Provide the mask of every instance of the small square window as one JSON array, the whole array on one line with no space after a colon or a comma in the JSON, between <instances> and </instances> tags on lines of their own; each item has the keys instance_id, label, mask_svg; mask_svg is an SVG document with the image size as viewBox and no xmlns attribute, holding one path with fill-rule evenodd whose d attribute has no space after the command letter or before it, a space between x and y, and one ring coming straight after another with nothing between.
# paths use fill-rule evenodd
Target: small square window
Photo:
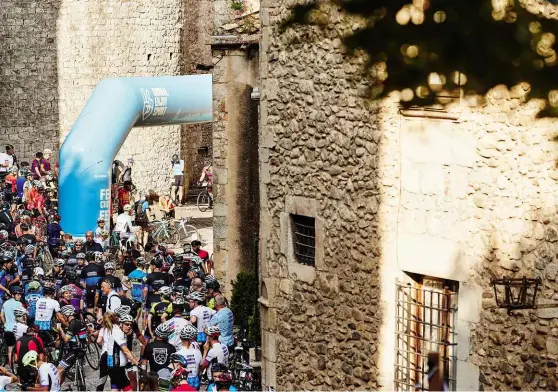
<instances>
[{"instance_id":1,"label":"small square window","mask_svg":"<svg viewBox=\"0 0 558 392\"><path fill-rule=\"evenodd\" d=\"M292 222L294 253L297 261L302 264L311 266L315 266L315 218L298 215L291 215Z\"/></svg>"}]
</instances>

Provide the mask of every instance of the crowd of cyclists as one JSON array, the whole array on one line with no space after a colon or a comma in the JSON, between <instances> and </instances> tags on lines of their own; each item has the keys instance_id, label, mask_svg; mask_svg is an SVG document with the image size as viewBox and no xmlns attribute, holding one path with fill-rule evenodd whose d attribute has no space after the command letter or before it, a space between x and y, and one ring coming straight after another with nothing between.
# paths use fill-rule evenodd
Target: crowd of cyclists
<instances>
[{"instance_id":1,"label":"crowd of cyclists","mask_svg":"<svg viewBox=\"0 0 558 392\"><path fill-rule=\"evenodd\" d=\"M104 220L87 233L85 239L74 239L71 234L63 232L63 223L50 197L45 191L48 172L41 161L48 155L45 150L34 165L19 164L14 158L0 175L5 180L0 197L0 307L0 344L7 348L5 352L0 351L5 366L0 366L0 391L8 384L17 384L24 391L60 391L65 387L74 390L73 381L81 390L86 387L77 383L75 369L85 356L89 363L98 355L97 391L103 391L107 383L114 390L196 391L207 384L207 390L216 391L235 390L228 365L229 357L235 348L234 317L215 277L212 260L199 241L182 244L178 253L153 240L142 250L132 247L116 257L107 248ZM124 205L124 212L135 211L128 205ZM5 167L0 156L0 167Z\"/></svg>"}]
</instances>

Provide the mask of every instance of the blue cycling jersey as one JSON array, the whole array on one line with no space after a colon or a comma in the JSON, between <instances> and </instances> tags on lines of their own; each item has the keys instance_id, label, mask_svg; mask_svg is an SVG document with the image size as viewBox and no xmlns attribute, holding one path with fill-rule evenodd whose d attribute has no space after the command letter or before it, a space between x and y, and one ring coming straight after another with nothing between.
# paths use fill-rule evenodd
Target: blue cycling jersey
<instances>
[{"instance_id":1,"label":"blue cycling jersey","mask_svg":"<svg viewBox=\"0 0 558 392\"><path fill-rule=\"evenodd\" d=\"M142 302L142 295L144 284L144 279L147 274L139 269L133 271L127 276L131 285L131 295L132 299Z\"/></svg>"},{"instance_id":2,"label":"blue cycling jersey","mask_svg":"<svg viewBox=\"0 0 558 392\"><path fill-rule=\"evenodd\" d=\"M84 282L87 288L92 288L97 289L98 284L103 277L105 276L105 272L103 268L99 265L95 264L90 264L82 269L81 274L81 281Z\"/></svg>"}]
</instances>

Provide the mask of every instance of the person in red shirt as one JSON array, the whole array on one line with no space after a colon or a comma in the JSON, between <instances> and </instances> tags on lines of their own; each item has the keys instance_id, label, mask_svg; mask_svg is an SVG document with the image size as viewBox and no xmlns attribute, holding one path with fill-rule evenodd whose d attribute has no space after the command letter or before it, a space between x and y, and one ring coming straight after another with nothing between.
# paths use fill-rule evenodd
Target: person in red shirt
<instances>
[{"instance_id":1,"label":"person in red shirt","mask_svg":"<svg viewBox=\"0 0 558 392\"><path fill-rule=\"evenodd\" d=\"M37 187L38 192L37 193L35 200L35 209L37 209L40 214L44 216L46 212L45 209L45 204L44 187L41 182Z\"/></svg>"},{"instance_id":2,"label":"person in red shirt","mask_svg":"<svg viewBox=\"0 0 558 392\"><path fill-rule=\"evenodd\" d=\"M11 189L12 193L16 193L17 191L17 184L16 186L17 178L16 176L17 172L17 168L13 166L9 170L9 174L5 177L5 181L11 185Z\"/></svg>"},{"instance_id":3,"label":"person in red shirt","mask_svg":"<svg viewBox=\"0 0 558 392\"><path fill-rule=\"evenodd\" d=\"M208 259L209 259L209 255L207 251L201 249L201 243L199 240L195 240L191 242L192 251L194 252L204 261Z\"/></svg>"},{"instance_id":4,"label":"person in red shirt","mask_svg":"<svg viewBox=\"0 0 558 392\"><path fill-rule=\"evenodd\" d=\"M123 209L125 205L130 204L131 188L131 183L127 182L125 182L123 187L118 191L118 198L119 204L118 208L119 210L119 214L123 212L124 211Z\"/></svg>"}]
</instances>

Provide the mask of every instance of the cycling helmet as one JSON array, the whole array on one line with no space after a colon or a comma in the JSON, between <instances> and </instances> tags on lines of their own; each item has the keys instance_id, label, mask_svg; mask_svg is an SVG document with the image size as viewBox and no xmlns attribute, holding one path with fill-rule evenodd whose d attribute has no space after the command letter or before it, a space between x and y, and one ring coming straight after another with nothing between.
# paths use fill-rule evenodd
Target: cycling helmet
<instances>
[{"instance_id":1,"label":"cycling helmet","mask_svg":"<svg viewBox=\"0 0 558 392\"><path fill-rule=\"evenodd\" d=\"M187 366L187 362L185 357L182 355L175 352L170 355L170 362L173 363L178 363L182 365L183 366Z\"/></svg>"},{"instance_id":2,"label":"cycling helmet","mask_svg":"<svg viewBox=\"0 0 558 392\"><path fill-rule=\"evenodd\" d=\"M124 323L128 322L131 323L135 320L134 319L131 315L127 314L125 315L119 316L119 321L120 323Z\"/></svg>"},{"instance_id":3,"label":"cycling helmet","mask_svg":"<svg viewBox=\"0 0 558 392\"><path fill-rule=\"evenodd\" d=\"M34 276L44 276L45 274L43 268L39 267L36 267L33 272Z\"/></svg>"},{"instance_id":4,"label":"cycling helmet","mask_svg":"<svg viewBox=\"0 0 558 392\"><path fill-rule=\"evenodd\" d=\"M61 267L63 267L65 264L65 260L60 258L59 258L54 261L54 266Z\"/></svg>"},{"instance_id":5,"label":"cycling helmet","mask_svg":"<svg viewBox=\"0 0 558 392\"><path fill-rule=\"evenodd\" d=\"M186 287L182 285L178 285L173 288L174 293L177 295L182 296L186 291Z\"/></svg>"},{"instance_id":6,"label":"cycling helmet","mask_svg":"<svg viewBox=\"0 0 558 392\"><path fill-rule=\"evenodd\" d=\"M31 291L39 291L41 287L39 282L35 281L31 281L28 286L28 289Z\"/></svg>"},{"instance_id":7,"label":"cycling helmet","mask_svg":"<svg viewBox=\"0 0 558 392\"><path fill-rule=\"evenodd\" d=\"M216 280L215 280L211 282L207 282L206 280L206 287L207 289L218 290L220 289L220 285L218 281Z\"/></svg>"},{"instance_id":8,"label":"cycling helmet","mask_svg":"<svg viewBox=\"0 0 558 392\"><path fill-rule=\"evenodd\" d=\"M165 339L169 337L171 333L171 331L167 323L163 323L158 326L157 327L155 331L155 335L160 338Z\"/></svg>"},{"instance_id":9,"label":"cycling helmet","mask_svg":"<svg viewBox=\"0 0 558 392\"><path fill-rule=\"evenodd\" d=\"M131 313L131 307L127 305L121 305L115 310L115 314L119 317L122 317Z\"/></svg>"},{"instance_id":10,"label":"cycling helmet","mask_svg":"<svg viewBox=\"0 0 558 392\"><path fill-rule=\"evenodd\" d=\"M228 370L227 370L213 378L219 389L219 384L223 384L227 385L232 384L232 377ZM212 369L212 373L213 372L217 371Z\"/></svg>"},{"instance_id":11,"label":"cycling helmet","mask_svg":"<svg viewBox=\"0 0 558 392\"><path fill-rule=\"evenodd\" d=\"M22 361L23 366L29 366L36 367L38 362L38 354L35 350L31 350L23 356Z\"/></svg>"},{"instance_id":12,"label":"cycling helmet","mask_svg":"<svg viewBox=\"0 0 558 392\"><path fill-rule=\"evenodd\" d=\"M32 183L33 186L38 186L43 184L38 180L34 180Z\"/></svg>"},{"instance_id":13,"label":"cycling helmet","mask_svg":"<svg viewBox=\"0 0 558 392\"><path fill-rule=\"evenodd\" d=\"M91 251L87 252L86 251L85 257L86 255L86 260L89 261L94 261L95 259L95 253Z\"/></svg>"},{"instance_id":14,"label":"cycling helmet","mask_svg":"<svg viewBox=\"0 0 558 392\"><path fill-rule=\"evenodd\" d=\"M98 251L94 252L95 261L98 262L103 261L104 257L102 252Z\"/></svg>"},{"instance_id":15,"label":"cycling helmet","mask_svg":"<svg viewBox=\"0 0 558 392\"><path fill-rule=\"evenodd\" d=\"M159 293L162 295L167 295L167 296L172 294L172 290L171 288L167 286L164 286L159 289Z\"/></svg>"},{"instance_id":16,"label":"cycling helmet","mask_svg":"<svg viewBox=\"0 0 558 392\"><path fill-rule=\"evenodd\" d=\"M187 325L183 327L183 328L180 332L180 338L183 339L188 340L192 340L196 339L198 332L198 330L192 325Z\"/></svg>"},{"instance_id":17,"label":"cycling helmet","mask_svg":"<svg viewBox=\"0 0 558 392\"><path fill-rule=\"evenodd\" d=\"M204 295L200 292L192 292L188 297L188 299L196 301L201 303L202 302L205 300Z\"/></svg>"},{"instance_id":18,"label":"cycling helmet","mask_svg":"<svg viewBox=\"0 0 558 392\"><path fill-rule=\"evenodd\" d=\"M175 259L175 262L178 266L178 264L182 264L184 261L184 255L182 254L178 254L180 255L176 255L174 259Z\"/></svg>"},{"instance_id":19,"label":"cycling helmet","mask_svg":"<svg viewBox=\"0 0 558 392\"><path fill-rule=\"evenodd\" d=\"M179 368L173 370L171 374L171 381L174 387L178 387L181 383L182 382L188 379L189 372L187 368L183 367L179 367ZM172 353L171 356L176 354L177 353Z\"/></svg>"},{"instance_id":20,"label":"cycling helmet","mask_svg":"<svg viewBox=\"0 0 558 392\"><path fill-rule=\"evenodd\" d=\"M67 306L63 306L60 310L61 314L65 316L71 316L75 314L75 309L73 305L65 305Z\"/></svg>"},{"instance_id":21,"label":"cycling helmet","mask_svg":"<svg viewBox=\"0 0 558 392\"><path fill-rule=\"evenodd\" d=\"M2 260L5 261L12 261L13 259L13 253L9 251L4 251L2 255Z\"/></svg>"},{"instance_id":22,"label":"cycling helmet","mask_svg":"<svg viewBox=\"0 0 558 392\"><path fill-rule=\"evenodd\" d=\"M129 204L126 204L123 208L123 209L125 212L129 212L132 208L133 207Z\"/></svg>"},{"instance_id":23,"label":"cycling helmet","mask_svg":"<svg viewBox=\"0 0 558 392\"><path fill-rule=\"evenodd\" d=\"M107 262L106 264L105 262L104 269L107 270L115 270L115 268L116 268L114 263L112 262Z\"/></svg>"},{"instance_id":24,"label":"cycling helmet","mask_svg":"<svg viewBox=\"0 0 558 392\"><path fill-rule=\"evenodd\" d=\"M76 255L76 259L85 259L86 257L87 256L83 253L79 253Z\"/></svg>"},{"instance_id":25,"label":"cycling helmet","mask_svg":"<svg viewBox=\"0 0 558 392\"><path fill-rule=\"evenodd\" d=\"M81 239L76 239L74 242L75 246L76 245L78 244L83 245L83 240Z\"/></svg>"},{"instance_id":26,"label":"cycling helmet","mask_svg":"<svg viewBox=\"0 0 558 392\"><path fill-rule=\"evenodd\" d=\"M99 218L98 220L97 218L97 223L104 223L105 221L105 219L103 218Z\"/></svg>"},{"instance_id":27,"label":"cycling helmet","mask_svg":"<svg viewBox=\"0 0 558 392\"><path fill-rule=\"evenodd\" d=\"M18 286L12 286L10 289L10 293L13 295L18 294L22 294L23 292L22 288Z\"/></svg>"},{"instance_id":28,"label":"cycling helmet","mask_svg":"<svg viewBox=\"0 0 558 392\"><path fill-rule=\"evenodd\" d=\"M68 285L66 285L60 288L60 293L63 294L65 292L71 292L72 294L73 290L72 287Z\"/></svg>"},{"instance_id":29,"label":"cycling helmet","mask_svg":"<svg viewBox=\"0 0 558 392\"><path fill-rule=\"evenodd\" d=\"M183 277L184 275L184 268L182 266L178 266L178 265L174 267L172 273L175 277Z\"/></svg>"},{"instance_id":30,"label":"cycling helmet","mask_svg":"<svg viewBox=\"0 0 558 392\"><path fill-rule=\"evenodd\" d=\"M228 370L227 366L222 363L214 363L211 368L212 372L228 372Z\"/></svg>"},{"instance_id":31,"label":"cycling helmet","mask_svg":"<svg viewBox=\"0 0 558 392\"><path fill-rule=\"evenodd\" d=\"M18 170L19 169L15 166L11 166L10 168L9 166L8 172L12 173L16 173Z\"/></svg>"},{"instance_id":32,"label":"cycling helmet","mask_svg":"<svg viewBox=\"0 0 558 392\"><path fill-rule=\"evenodd\" d=\"M208 326L206 329L206 334L211 337L212 336L220 335L220 329L218 325L213 325L215 326Z\"/></svg>"},{"instance_id":33,"label":"cycling helmet","mask_svg":"<svg viewBox=\"0 0 558 392\"><path fill-rule=\"evenodd\" d=\"M171 158L171 159L173 162L177 162L179 159L179 158L178 154L173 154Z\"/></svg>"},{"instance_id":34,"label":"cycling helmet","mask_svg":"<svg viewBox=\"0 0 558 392\"><path fill-rule=\"evenodd\" d=\"M33 245L27 245L24 249L24 253L27 255L33 254L35 250L35 246Z\"/></svg>"},{"instance_id":35,"label":"cycling helmet","mask_svg":"<svg viewBox=\"0 0 558 392\"><path fill-rule=\"evenodd\" d=\"M216 281L216 278L212 275L209 275L205 276L205 283L208 284L209 284Z\"/></svg>"},{"instance_id":36,"label":"cycling helmet","mask_svg":"<svg viewBox=\"0 0 558 392\"><path fill-rule=\"evenodd\" d=\"M27 316L28 314L27 310L24 308L16 308L14 311L15 318L17 319L23 317L23 316Z\"/></svg>"},{"instance_id":37,"label":"cycling helmet","mask_svg":"<svg viewBox=\"0 0 558 392\"><path fill-rule=\"evenodd\" d=\"M139 257L136 259L136 263L139 265L146 265L147 263L144 257Z\"/></svg>"}]
</instances>

